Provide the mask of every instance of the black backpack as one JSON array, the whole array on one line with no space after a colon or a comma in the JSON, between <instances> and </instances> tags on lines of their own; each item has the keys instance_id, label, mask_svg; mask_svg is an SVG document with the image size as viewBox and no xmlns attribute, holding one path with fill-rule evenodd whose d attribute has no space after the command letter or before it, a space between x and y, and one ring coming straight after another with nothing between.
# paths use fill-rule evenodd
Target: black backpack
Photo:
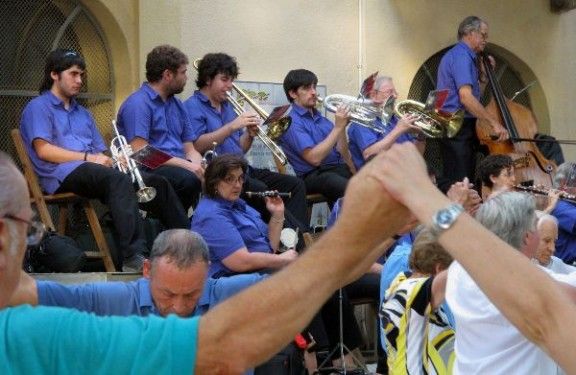
<instances>
[{"instance_id":1,"label":"black backpack","mask_svg":"<svg viewBox=\"0 0 576 375\"><path fill-rule=\"evenodd\" d=\"M83 250L80 248L75 240L69 237L60 235L54 231L49 231L37 246L30 247L27 249L24 261L24 270L27 272L38 272L42 273L51 272L63 272L70 273L79 272L86 264L86 256Z\"/></svg>"}]
</instances>

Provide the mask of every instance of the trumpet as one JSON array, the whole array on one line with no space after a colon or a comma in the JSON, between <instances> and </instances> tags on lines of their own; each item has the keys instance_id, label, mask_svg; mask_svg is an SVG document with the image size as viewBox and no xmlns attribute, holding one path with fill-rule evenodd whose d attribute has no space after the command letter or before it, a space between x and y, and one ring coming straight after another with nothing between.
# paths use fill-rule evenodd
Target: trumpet
<instances>
[{"instance_id":1,"label":"trumpet","mask_svg":"<svg viewBox=\"0 0 576 375\"><path fill-rule=\"evenodd\" d=\"M247 191L246 194L249 198L256 197L260 198L269 197L273 197L290 198L292 193L288 192L268 191L254 192Z\"/></svg>"},{"instance_id":2,"label":"trumpet","mask_svg":"<svg viewBox=\"0 0 576 375\"><path fill-rule=\"evenodd\" d=\"M202 168L206 168L211 161L216 157L218 156L217 151L216 153L215 149L217 145L217 142L213 142L212 145L212 149L206 151L203 155L203 157L201 161Z\"/></svg>"},{"instance_id":3,"label":"trumpet","mask_svg":"<svg viewBox=\"0 0 576 375\"><path fill-rule=\"evenodd\" d=\"M139 190L136 192L139 203L145 203L154 199L156 195L156 188L146 186L143 180L140 172L135 161L129 156L132 154L132 150L125 137L119 134L115 119L112 123L116 136L112 139L110 147L112 158L116 167L123 173L130 173L133 183L137 182Z\"/></svg>"},{"instance_id":4,"label":"trumpet","mask_svg":"<svg viewBox=\"0 0 576 375\"><path fill-rule=\"evenodd\" d=\"M257 136L267 148L271 151L273 155L282 165L286 165L289 162L283 150L274 142L277 140L286 132L291 123L291 118L287 116L269 124L266 132L261 126L257 126ZM270 116L259 106L242 90L237 85L231 84L236 93L246 101L263 120L267 119ZM242 105L232 96L231 92L227 92L227 98L237 115L244 113L245 111ZM194 68L198 69L201 59L196 59L193 63Z\"/></svg>"}]
</instances>

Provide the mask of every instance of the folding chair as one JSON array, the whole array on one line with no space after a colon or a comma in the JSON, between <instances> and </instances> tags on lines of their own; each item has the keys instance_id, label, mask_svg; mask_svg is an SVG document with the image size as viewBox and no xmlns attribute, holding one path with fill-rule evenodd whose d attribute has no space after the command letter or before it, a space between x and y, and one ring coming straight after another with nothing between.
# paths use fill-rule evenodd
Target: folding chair
<instances>
[{"instance_id":1,"label":"folding chair","mask_svg":"<svg viewBox=\"0 0 576 375\"><path fill-rule=\"evenodd\" d=\"M86 256L90 258L102 258L107 273L116 271L113 261L95 210L90 200L79 196L73 193L45 194L42 191L23 142L19 129L12 129L11 136L24 171L24 175L27 181L30 193L32 203L35 205L41 220L46 227L56 231L63 236L66 231L66 226L68 219L68 205L71 203L80 202L82 206L99 251L85 251ZM58 228L55 227L48 209L48 204L55 204L59 207L58 222Z\"/></svg>"}]
</instances>

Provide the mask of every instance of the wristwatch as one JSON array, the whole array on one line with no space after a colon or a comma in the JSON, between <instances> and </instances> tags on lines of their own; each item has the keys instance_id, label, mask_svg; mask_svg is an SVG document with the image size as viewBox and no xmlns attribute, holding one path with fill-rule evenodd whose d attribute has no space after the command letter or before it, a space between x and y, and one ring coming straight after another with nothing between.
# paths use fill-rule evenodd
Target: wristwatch
<instances>
[{"instance_id":1,"label":"wristwatch","mask_svg":"<svg viewBox=\"0 0 576 375\"><path fill-rule=\"evenodd\" d=\"M463 205L456 203L452 203L445 208L439 210L433 215L432 220L430 227L432 233L435 238L439 236L445 231L451 227L458 217L464 210Z\"/></svg>"}]
</instances>

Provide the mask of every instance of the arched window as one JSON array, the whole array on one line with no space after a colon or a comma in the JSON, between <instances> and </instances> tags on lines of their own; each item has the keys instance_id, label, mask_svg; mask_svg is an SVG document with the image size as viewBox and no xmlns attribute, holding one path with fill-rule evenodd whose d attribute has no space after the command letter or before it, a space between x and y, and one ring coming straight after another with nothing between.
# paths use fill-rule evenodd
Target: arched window
<instances>
[{"instance_id":1,"label":"arched window","mask_svg":"<svg viewBox=\"0 0 576 375\"><path fill-rule=\"evenodd\" d=\"M9 134L10 130L19 126L20 118L23 108L31 98L38 95L38 89L43 76L43 70L47 53L56 48L69 48L80 52L86 60L87 71L82 91L78 98L79 102L88 108L93 115L102 134L110 133L109 129L114 113L113 95L114 89L113 74L109 50L103 33L95 19L79 1L73 0L8 0L0 2L0 34L3 38L0 42L0 66L2 70L0 77L0 149L13 154L13 147Z\"/></svg>"}]
</instances>

